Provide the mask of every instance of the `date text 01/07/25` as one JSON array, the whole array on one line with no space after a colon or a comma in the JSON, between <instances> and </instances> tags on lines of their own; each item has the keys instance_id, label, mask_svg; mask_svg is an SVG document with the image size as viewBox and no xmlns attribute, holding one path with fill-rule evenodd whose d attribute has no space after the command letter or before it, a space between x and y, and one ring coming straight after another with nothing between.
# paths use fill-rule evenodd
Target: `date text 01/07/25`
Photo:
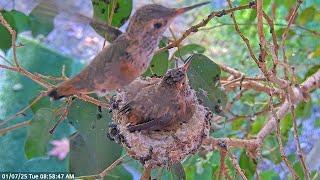
<instances>
[{"instance_id":1,"label":"date text 01/07/25","mask_svg":"<svg viewBox=\"0 0 320 180\"><path fill-rule=\"evenodd\" d=\"M75 177L76 176L72 173L67 173L49 172L0 172L0 175L1 179L8 180L47 180L74 179Z\"/></svg>"}]
</instances>

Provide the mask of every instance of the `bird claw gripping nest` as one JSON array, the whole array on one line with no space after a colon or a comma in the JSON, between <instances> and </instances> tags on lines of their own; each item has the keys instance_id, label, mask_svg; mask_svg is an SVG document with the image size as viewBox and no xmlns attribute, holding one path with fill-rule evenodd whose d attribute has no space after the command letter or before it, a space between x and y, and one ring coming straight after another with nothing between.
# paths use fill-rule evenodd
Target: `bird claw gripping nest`
<instances>
[{"instance_id":1,"label":"bird claw gripping nest","mask_svg":"<svg viewBox=\"0 0 320 180\"><path fill-rule=\"evenodd\" d=\"M186 98L192 102L195 108L194 114L192 116L188 121L178 123L170 125L176 128L167 128L160 130L149 131L145 130L130 132L128 129L128 118L125 114L117 113L119 109L113 110L113 123L109 125L109 138L120 144L126 149L128 155L135 159L140 161L145 167L152 168L158 166L164 166L179 162L189 155L197 152L201 145L203 140L208 136L210 127L210 120L212 116L211 112L206 108L198 103L195 93L188 85L187 89ZM159 82L162 78L154 77L152 78L144 78L146 79L139 78L132 82L128 87L117 93L116 98L120 108L126 104L143 88Z\"/></svg>"}]
</instances>

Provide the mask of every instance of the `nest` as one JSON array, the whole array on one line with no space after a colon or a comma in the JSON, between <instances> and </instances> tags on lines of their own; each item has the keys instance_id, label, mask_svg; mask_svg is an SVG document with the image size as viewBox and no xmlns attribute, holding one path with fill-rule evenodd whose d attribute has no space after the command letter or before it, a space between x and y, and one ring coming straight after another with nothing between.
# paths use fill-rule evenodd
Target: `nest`
<instances>
[{"instance_id":1,"label":"nest","mask_svg":"<svg viewBox=\"0 0 320 180\"><path fill-rule=\"evenodd\" d=\"M114 124L109 127L109 135L126 149L128 155L135 159L140 161L145 167L152 168L159 166L164 166L179 162L189 155L197 152L201 145L203 140L209 136L210 120L212 118L212 114L209 109L199 104L194 90L189 87L187 89L186 97L188 101L192 101L195 108L195 111L191 119L183 123L179 123L174 130L146 131L145 130L133 132L129 132L127 128L127 119L126 115L118 115L117 110L133 99L136 94L143 88L158 82L162 79L156 77L143 79L139 78L132 82L129 86L116 94L114 101L118 103L113 111L113 118Z\"/></svg>"}]
</instances>

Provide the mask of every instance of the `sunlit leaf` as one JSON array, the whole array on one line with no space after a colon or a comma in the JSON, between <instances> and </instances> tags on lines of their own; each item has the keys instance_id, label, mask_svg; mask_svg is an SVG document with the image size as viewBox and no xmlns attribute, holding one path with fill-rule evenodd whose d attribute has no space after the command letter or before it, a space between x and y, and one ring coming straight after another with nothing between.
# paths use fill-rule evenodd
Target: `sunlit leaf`
<instances>
[{"instance_id":1,"label":"sunlit leaf","mask_svg":"<svg viewBox=\"0 0 320 180\"><path fill-rule=\"evenodd\" d=\"M299 118L305 118L310 117L312 110L311 112L312 106L312 105L311 101L307 101L309 102L302 102L297 105L296 110L296 117Z\"/></svg>"},{"instance_id":2,"label":"sunlit leaf","mask_svg":"<svg viewBox=\"0 0 320 180\"><path fill-rule=\"evenodd\" d=\"M309 7L303 10L301 14L300 16L299 14L297 21L300 25L304 25L308 22L309 22L313 19L315 14L316 14L317 10L312 6L310 7Z\"/></svg>"},{"instance_id":3,"label":"sunlit leaf","mask_svg":"<svg viewBox=\"0 0 320 180\"><path fill-rule=\"evenodd\" d=\"M305 73L304 80L305 80L310 76L315 73L320 69L320 64L318 64L313 66L309 69L308 70L306 74Z\"/></svg>"},{"instance_id":4,"label":"sunlit leaf","mask_svg":"<svg viewBox=\"0 0 320 180\"><path fill-rule=\"evenodd\" d=\"M293 125L293 120L291 114L292 113L287 113L285 117L280 121L280 129L281 135L285 142L288 140L289 133Z\"/></svg>"},{"instance_id":5,"label":"sunlit leaf","mask_svg":"<svg viewBox=\"0 0 320 180\"><path fill-rule=\"evenodd\" d=\"M318 120L315 120L314 125L314 127L319 128L320 128L320 119L316 119Z\"/></svg>"},{"instance_id":6,"label":"sunlit leaf","mask_svg":"<svg viewBox=\"0 0 320 180\"><path fill-rule=\"evenodd\" d=\"M243 118L239 119L238 119L232 122L231 124L232 130L236 130L234 131L239 130L240 130L241 127L244 126L247 121Z\"/></svg>"},{"instance_id":7,"label":"sunlit leaf","mask_svg":"<svg viewBox=\"0 0 320 180\"><path fill-rule=\"evenodd\" d=\"M1 38L0 43L0 49L4 50L4 51L8 50L11 46L12 37L8 30L1 24L0 25L0 34ZM10 12L5 11L1 10L1 13L5 19L14 30L16 26L15 23L14 18Z\"/></svg>"},{"instance_id":8,"label":"sunlit leaf","mask_svg":"<svg viewBox=\"0 0 320 180\"><path fill-rule=\"evenodd\" d=\"M97 19L101 20L103 22L107 22L107 24L117 27L119 27L125 23L128 19L131 13L132 9L132 0L109 0L105 1L97 0L92 0L92 2L94 10L94 18Z\"/></svg>"},{"instance_id":9,"label":"sunlit leaf","mask_svg":"<svg viewBox=\"0 0 320 180\"><path fill-rule=\"evenodd\" d=\"M272 170L268 170L270 171L263 171L260 173L259 174L260 179L267 180L280 180L280 178L278 174Z\"/></svg>"},{"instance_id":10,"label":"sunlit leaf","mask_svg":"<svg viewBox=\"0 0 320 180\"><path fill-rule=\"evenodd\" d=\"M304 179L305 178L304 174L303 169L300 162L298 162L294 164L293 167L295 171L299 177L299 179Z\"/></svg>"},{"instance_id":11,"label":"sunlit leaf","mask_svg":"<svg viewBox=\"0 0 320 180\"><path fill-rule=\"evenodd\" d=\"M260 116L256 118L253 123L252 122L250 134L255 135L259 132L262 127L264 126L266 118L262 116Z\"/></svg>"},{"instance_id":12,"label":"sunlit leaf","mask_svg":"<svg viewBox=\"0 0 320 180\"><path fill-rule=\"evenodd\" d=\"M242 169L243 169L245 174L247 178L251 179L251 177L253 177L255 173L257 164L249 157L247 156L245 151L243 151L240 156L239 163L239 164L241 168Z\"/></svg>"}]
</instances>

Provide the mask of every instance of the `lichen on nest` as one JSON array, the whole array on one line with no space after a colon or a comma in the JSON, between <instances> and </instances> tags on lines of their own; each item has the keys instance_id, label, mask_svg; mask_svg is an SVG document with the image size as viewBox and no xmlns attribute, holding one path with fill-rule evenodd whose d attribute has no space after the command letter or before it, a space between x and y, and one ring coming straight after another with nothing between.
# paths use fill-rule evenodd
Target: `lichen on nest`
<instances>
[{"instance_id":1,"label":"lichen on nest","mask_svg":"<svg viewBox=\"0 0 320 180\"><path fill-rule=\"evenodd\" d=\"M145 167L152 168L159 166L164 166L179 162L189 155L197 152L201 145L203 140L209 135L210 125L210 120L212 117L212 113L205 107L199 104L194 89L193 91L188 84L186 96L187 101L190 101L195 107L195 111L192 117L187 122L179 122L176 124L174 129L167 129L155 131L148 131L144 130L140 131L130 132L127 127L128 120L126 115L119 114L117 109L113 110L113 118L114 124L109 127L109 135L116 141L122 144L122 145L126 150L128 155L135 159L139 160ZM115 100L120 108L132 100L137 93L143 88L160 82L161 78L157 77L150 78L139 78L134 81L115 96Z\"/></svg>"}]
</instances>

